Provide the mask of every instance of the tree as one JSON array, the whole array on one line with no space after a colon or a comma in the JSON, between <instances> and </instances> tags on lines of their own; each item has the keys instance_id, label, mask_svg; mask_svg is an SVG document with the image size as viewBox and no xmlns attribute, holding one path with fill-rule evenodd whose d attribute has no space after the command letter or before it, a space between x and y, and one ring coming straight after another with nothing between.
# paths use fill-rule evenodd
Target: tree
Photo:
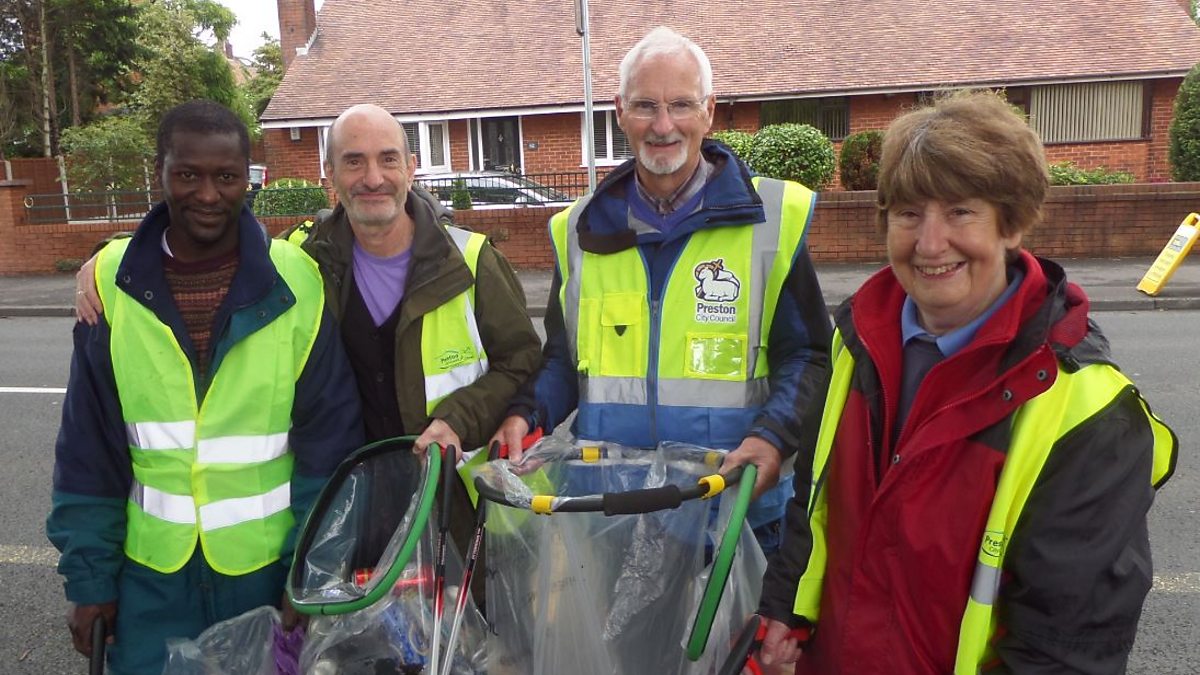
<instances>
[{"instance_id":1,"label":"tree","mask_svg":"<svg viewBox=\"0 0 1200 675\"><path fill-rule=\"evenodd\" d=\"M136 45L129 39L137 9L129 0L5 0L0 18L0 76L5 79L5 89L16 110L16 120L7 137L0 140L11 143L6 150L25 154L35 148L21 147L36 134L42 136L36 146L45 155L57 154L60 129L90 120L102 105L120 96L125 89Z\"/></svg>"},{"instance_id":2,"label":"tree","mask_svg":"<svg viewBox=\"0 0 1200 675\"><path fill-rule=\"evenodd\" d=\"M1178 90L1174 104L1173 118L1169 130L1169 160L1172 170L1172 178L1177 181L1193 181L1200 180L1200 64L1196 64L1184 79Z\"/></svg>"},{"instance_id":3,"label":"tree","mask_svg":"<svg viewBox=\"0 0 1200 675\"><path fill-rule=\"evenodd\" d=\"M133 105L148 124L153 124L169 109L181 103L196 99L208 99L226 106L239 115L252 128L256 124L245 95L236 85L232 72L222 53L207 47L199 37L205 31L212 31L219 45L224 42L236 20L231 11L211 0L160 0L154 3L143 6L139 18L139 35L145 50L136 65L142 79L133 97Z\"/></svg>"},{"instance_id":4,"label":"tree","mask_svg":"<svg viewBox=\"0 0 1200 675\"><path fill-rule=\"evenodd\" d=\"M284 70L280 42L264 32L262 35L263 43L253 51L252 67L255 72L245 86L247 97L256 118L261 117L282 79Z\"/></svg>"},{"instance_id":5,"label":"tree","mask_svg":"<svg viewBox=\"0 0 1200 675\"><path fill-rule=\"evenodd\" d=\"M63 132L62 145L69 158L66 164L69 182L74 191L99 190L145 190L151 171L150 163L153 158L154 141L147 132L141 120L131 115L119 116L115 115L100 119L84 126L69 128Z\"/></svg>"}]
</instances>

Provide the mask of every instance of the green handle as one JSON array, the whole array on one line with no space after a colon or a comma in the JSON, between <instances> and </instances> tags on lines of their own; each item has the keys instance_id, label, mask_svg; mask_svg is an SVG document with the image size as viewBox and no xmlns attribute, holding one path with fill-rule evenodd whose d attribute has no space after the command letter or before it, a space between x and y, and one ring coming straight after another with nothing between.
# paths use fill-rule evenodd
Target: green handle
<instances>
[{"instance_id":1,"label":"green handle","mask_svg":"<svg viewBox=\"0 0 1200 675\"><path fill-rule=\"evenodd\" d=\"M732 513L718 549L686 648L687 658L691 661L697 661L705 651L717 610L719 605L730 573L738 542L749 506L757 474L757 467L753 465L746 465Z\"/></svg>"}]
</instances>

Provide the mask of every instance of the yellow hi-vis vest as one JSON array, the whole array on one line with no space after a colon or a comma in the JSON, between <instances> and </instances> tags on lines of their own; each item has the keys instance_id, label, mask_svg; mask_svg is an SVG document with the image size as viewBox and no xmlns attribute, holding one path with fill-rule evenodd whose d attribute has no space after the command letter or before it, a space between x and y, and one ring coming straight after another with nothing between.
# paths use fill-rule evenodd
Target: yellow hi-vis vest
<instances>
[{"instance_id":1,"label":"yellow hi-vis vest","mask_svg":"<svg viewBox=\"0 0 1200 675\"><path fill-rule=\"evenodd\" d=\"M581 250L575 228L584 199L552 218L550 228L562 282L559 299L564 315L568 344L579 374L579 415L575 423L580 437L610 439L633 445L654 445L656 432L710 447L732 447L742 440L755 412L767 400L769 367L766 347L781 290L803 239L815 199L812 192L800 184L757 177L752 181L762 200L767 222L780 226L724 227L701 229L690 235L666 282L661 301L650 297L649 276L638 247L601 255ZM626 413L607 414L601 409L611 405L655 406L663 411L649 423L630 422Z\"/></svg>"},{"instance_id":2,"label":"yellow hi-vis vest","mask_svg":"<svg viewBox=\"0 0 1200 675\"><path fill-rule=\"evenodd\" d=\"M296 303L233 345L214 373L203 401L198 401L192 365L176 340L171 327L160 322L153 312L116 286L116 276L129 239L113 242L101 251L96 267L97 286L111 332L111 353L114 377L126 427L134 479L127 507L126 556L163 574L179 570L190 560L198 538L207 561L215 571L228 575L243 575L278 560L286 534L294 525L290 494L293 460L288 444L295 387L316 339L324 306L323 284L315 263L291 243L272 240L269 255Z\"/></svg>"},{"instance_id":3,"label":"yellow hi-vis vest","mask_svg":"<svg viewBox=\"0 0 1200 675\"><path fill-rule=\"evenodd\" d=\"M475 299L475 287L473 283L468 289L426 314L422 319L421 352L427 414L432 414L438 404L451 393L476 381L488 371L488 359L483 345L474 311ZM473 278L476 277L480 252L487 236L447 225L445 229L463 256Z\"/></svg>"},{"instance_id":4,"label":"yellow hi-vis vest","mask_svg":"<svg viewBox=\"0 0 1200 675\"><path fill-rule=\"evenodd\" d=\"M954 675L977 675L995 656L991 642L999 622L995 604L999 592L1004 557L1027 499L1056 443L1112 403L1118 396L1136 389L1130 380L1111 365L1090 364L1073 373L1059 367L1055 381L1048 390L1024 404L1014 415L1012 440L985 525L969 598L961 621ZM854 370L854 359L842 343L840 332L835 331L832 353L834 369L816 445L808 513L812 532L812 547L808 565L799 583L792 612L815 623L819 616L821 594L827 560L825 528L828 521L828 505L823 486L834 437L847 399ZM1157 489L1169 478L1174 469L1179 444L1172 430L1161 421L1138 395L1154 438L1151 484Z\"/></svg>"}]
</instances>

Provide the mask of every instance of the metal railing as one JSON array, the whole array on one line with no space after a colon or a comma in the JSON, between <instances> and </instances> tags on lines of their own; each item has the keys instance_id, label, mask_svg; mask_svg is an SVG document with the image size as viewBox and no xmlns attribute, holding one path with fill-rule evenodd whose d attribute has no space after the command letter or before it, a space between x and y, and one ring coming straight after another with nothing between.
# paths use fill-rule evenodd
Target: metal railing
<instances>
[{"instance_id":1,"label":"metal railing","mask_svg":"<svg viewBox=\"0 0 1200 675\"><path fill-rule=\"evenodd\" d=\"M25 196L24 203L29 223L34 224L73 222L106 222L139 221L158 199L156 192L147 190L133 191L80 192L70 193L34 194Z\"/></svg>"},{"instance_id":2,"label":"metal railing","mask_svg":"<svg viewBox=\"0 0 1200 675\"><path fill-rule=\"evenodd\" d=\"M585 194L588 188L586 171L527 173L465 172L460 174L417 177L416 181L448 205L452 204L456 190L465 190L474 205L515 206L562 206ZM28 223L35 224L86 222L138 222L160 198L157 190L130 191L78 192L27 195L24 201ZM312 216L314 200L300 197L323 188L279 188L268 210L271 216ZM247 203L253 205L259 191L247 193ZM608 169L601 169L598 176L603 177Z\"/></svg>"}]
</instances>

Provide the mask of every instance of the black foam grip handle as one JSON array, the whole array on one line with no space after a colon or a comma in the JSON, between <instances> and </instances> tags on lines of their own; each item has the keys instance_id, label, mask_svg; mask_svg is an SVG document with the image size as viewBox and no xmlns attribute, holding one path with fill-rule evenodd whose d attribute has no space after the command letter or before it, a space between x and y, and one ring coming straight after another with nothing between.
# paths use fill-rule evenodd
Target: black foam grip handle
<instances>
[{"instance_id":1,"label":"black foam grip handle","mask_svg":"<svg viewBox=\"0 0 1200 675\"><path fill-rule=\"evenodd\" d=\"M449 527L450 513L453 501L452 495L454 487L454 482L458 479L456 466L457 450L455 446L449 445L444 450L441 468L442 468L441 483L442 497L441 508L439 512L439 530L445 532Z\"/></svg>"},{"instance_id":2,"label":"black foam grip handle","mask_svg":"<svg viewBox=\"0 0 1200 675\"><path fill-rule=\"evenodd\" d=\"M92 646L92 650L89 663L89 671L90 675L103 675L105 662L106 638L106 621L103 615L99 615L94 620L91 627Z\"/></svg>"},{"instance_id":3,"label":"black foam grip handle","mask_svg":"<svg viewBox=\"0 0 1200 675\"><path fill-rule=\"evenodd\" d=\"M726 660L718 671L719 675L737 675L742 671L750 656L755 643L761 620L758 615L752 615L747 624L743 629L732 647Z\"/></svg>"},{"instance_id":4,"label":"black foam grip handle","mask_svg":"<svg viewBox=\"0 0 1200 675\"><path fill-rule=\"evenodd\" d=\"M602 496L603 509L606 516L622 514L637 514L679 507L682 502L682 496L679 487L674 484L656 488L635 490L619 493L607 493Z\"/></svg>"}]
</instances>

